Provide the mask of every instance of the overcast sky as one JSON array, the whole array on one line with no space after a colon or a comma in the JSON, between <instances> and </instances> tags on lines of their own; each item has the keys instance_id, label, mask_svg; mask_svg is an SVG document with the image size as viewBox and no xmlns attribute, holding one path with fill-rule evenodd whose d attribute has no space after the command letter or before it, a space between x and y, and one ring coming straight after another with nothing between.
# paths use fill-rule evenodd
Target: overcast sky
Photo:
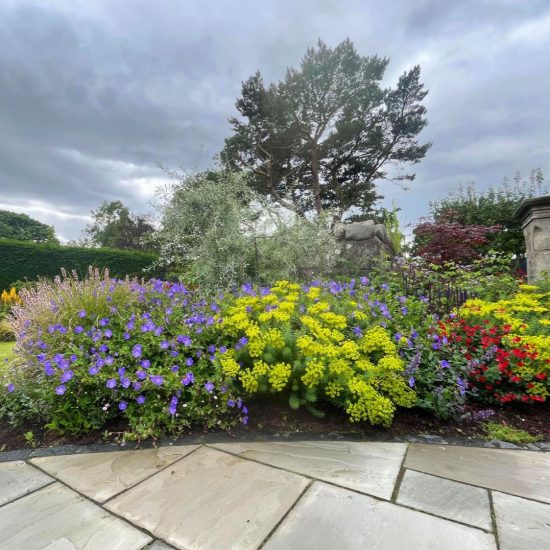
<instances>
[{"instance_id":1,"label":"overcast sky","mask_svg":"<svg viewBox=\"0 0 550 550\"><path fill-rule=\"evenodd\" d=\"M461 182L476 181L483 188L518 170L525 174L539 165L550 180L550 0L401 0L260 0L50 0L46 1L0 0L0 208L26 213L55 227L62 239L78 238L91 210L106 200L120 199L135 211L150 212L155 187L165 181L156 163L193 170L209 167L229 132L228 117L235 114L234 103L242 81L259 68L267 81L282 78L287 66L297 66L306 48L321 38L332 47L349 36L361 55L378 54L390 58L387 83L392 85L403 70L420 63L424 83L430 91L427 101L429 125L421 137L434 143L425 160L416 168L417 178L408 192L384 181L380 191L403 208L403 221L414 222L428 211L427 204Z\"/></svg>"}]
</instances>

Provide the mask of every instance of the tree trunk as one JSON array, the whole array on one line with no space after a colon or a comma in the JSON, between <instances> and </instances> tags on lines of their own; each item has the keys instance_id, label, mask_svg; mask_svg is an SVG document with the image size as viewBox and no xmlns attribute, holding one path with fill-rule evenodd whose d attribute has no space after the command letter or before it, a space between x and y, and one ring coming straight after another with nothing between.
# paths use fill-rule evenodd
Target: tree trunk
<instances>
[{"instance_id":1,"label":"tree trunk","mask_svg":"<svg viewBox=\"0 0 550 550\"><path fill-rule=\"evenodd\" d=\"M315 208L318 214L322 213L322 208L320 192L319 165L319 160L318 156L317 145L315 142L311 142L310 147L310 157L311 165L312 181L314 196L315 204Z\"/></svg>"}]
</instances>

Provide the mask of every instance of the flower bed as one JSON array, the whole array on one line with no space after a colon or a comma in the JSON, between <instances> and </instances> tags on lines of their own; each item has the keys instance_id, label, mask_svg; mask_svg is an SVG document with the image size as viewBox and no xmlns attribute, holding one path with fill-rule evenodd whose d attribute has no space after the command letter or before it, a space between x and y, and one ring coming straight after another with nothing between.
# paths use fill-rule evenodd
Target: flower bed
<instances>
[{"instance_id":1,"label":"flower bed","mask_svg":"<svg viewBox=\"0 0 550 550\"><path fill-rule=\"evenodd\" d=\"M457 312L438 321L430 312L425 298L406 297L387 285L373 286L366 277L344 283L318 281L303 286L285 280L263 289L244 284L241 290L206 296L179 283L120 281L92 272L83 282L70 275L21 292L21 303L14 307L12 323L17 333L17 360L8 370L0 413L15 422L37 417L57 432L79 434L104 427L110 422L123 418L128 426L128 437L140 438L180 433L189 427L227 427L248 420L248 400L267 394L284 395L293 410L302 406L316 416L334 407L344 410L350 421L390 426L397 407L421 406L442 418L463 417L467 400L490 404L518 401L536 404L545 401L549 391L550 349L547 316L549 295L527 286L510 300L491 303L471 299ZM491 414L477 411L480 418Z\"/></svg>"}]
</instances>

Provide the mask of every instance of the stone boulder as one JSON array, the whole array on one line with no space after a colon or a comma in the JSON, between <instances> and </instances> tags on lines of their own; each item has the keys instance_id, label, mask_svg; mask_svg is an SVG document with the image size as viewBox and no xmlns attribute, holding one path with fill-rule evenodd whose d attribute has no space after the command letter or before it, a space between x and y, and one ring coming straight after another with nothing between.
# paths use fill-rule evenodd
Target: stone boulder
<instances>
[{"instance_id":1,"label":"stone boulder","mask_svg":"<svg viewBox=\"0 0 550 550\"><path fill-rule=\"evenodd\" d=\"M367 221L348 223L350 224L337 223L333 229L335 237L341 244L341 255L344 260L357 266L357 270L361 272L368 271L379 260L385 257L392 257L393 253L392 246L384 224L375 224L373 220L365 220Z\"/></svg>"}]
</instances>

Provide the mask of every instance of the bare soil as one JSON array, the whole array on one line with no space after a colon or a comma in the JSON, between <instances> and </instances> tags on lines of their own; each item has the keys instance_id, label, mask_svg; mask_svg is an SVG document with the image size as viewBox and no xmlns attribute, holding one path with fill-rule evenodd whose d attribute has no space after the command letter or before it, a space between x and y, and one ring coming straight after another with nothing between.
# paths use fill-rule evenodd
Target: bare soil
<instances>
[{"instance_id":1,"label":"bare soil","mask_svg":"<svg viewBox=\"0 0 550 550\"><path fill-rule=\"evenodd\" d=\"M438 436L444 438L487 439L483 422L470 420L456 421L443 421L419 409L402 409L397 412L391 428L374 427L366 423L351 424L342 410L324 407L325 416L321 418L314 417L304 409L292 410L285 401L264 399L260 402L249 404L250 420L248 426L237 426L230 432L241 437L248 435L292 433L296 434L300 432L315 434L335 432L368 438L379 438L421 435ZM50 447L62 445L86 445L120 441L121 434L125 431L124 421L109 425L102 431L95 431L79 436L63 436L44 429L42 425L34 423L27 423L15 428L0 419L0 452L32 447ZM525 430L531 434L542 436L543 441L550 441L550 402L536 406L524 407L519 406L497 409L489 421ZM186 432L183 436L196 437L208 432L199 429ZM32 431L32 440L28 441L24 435ZM470 406L469 412L475 412L476 408Z\"/></svg>"}]
</instances>

